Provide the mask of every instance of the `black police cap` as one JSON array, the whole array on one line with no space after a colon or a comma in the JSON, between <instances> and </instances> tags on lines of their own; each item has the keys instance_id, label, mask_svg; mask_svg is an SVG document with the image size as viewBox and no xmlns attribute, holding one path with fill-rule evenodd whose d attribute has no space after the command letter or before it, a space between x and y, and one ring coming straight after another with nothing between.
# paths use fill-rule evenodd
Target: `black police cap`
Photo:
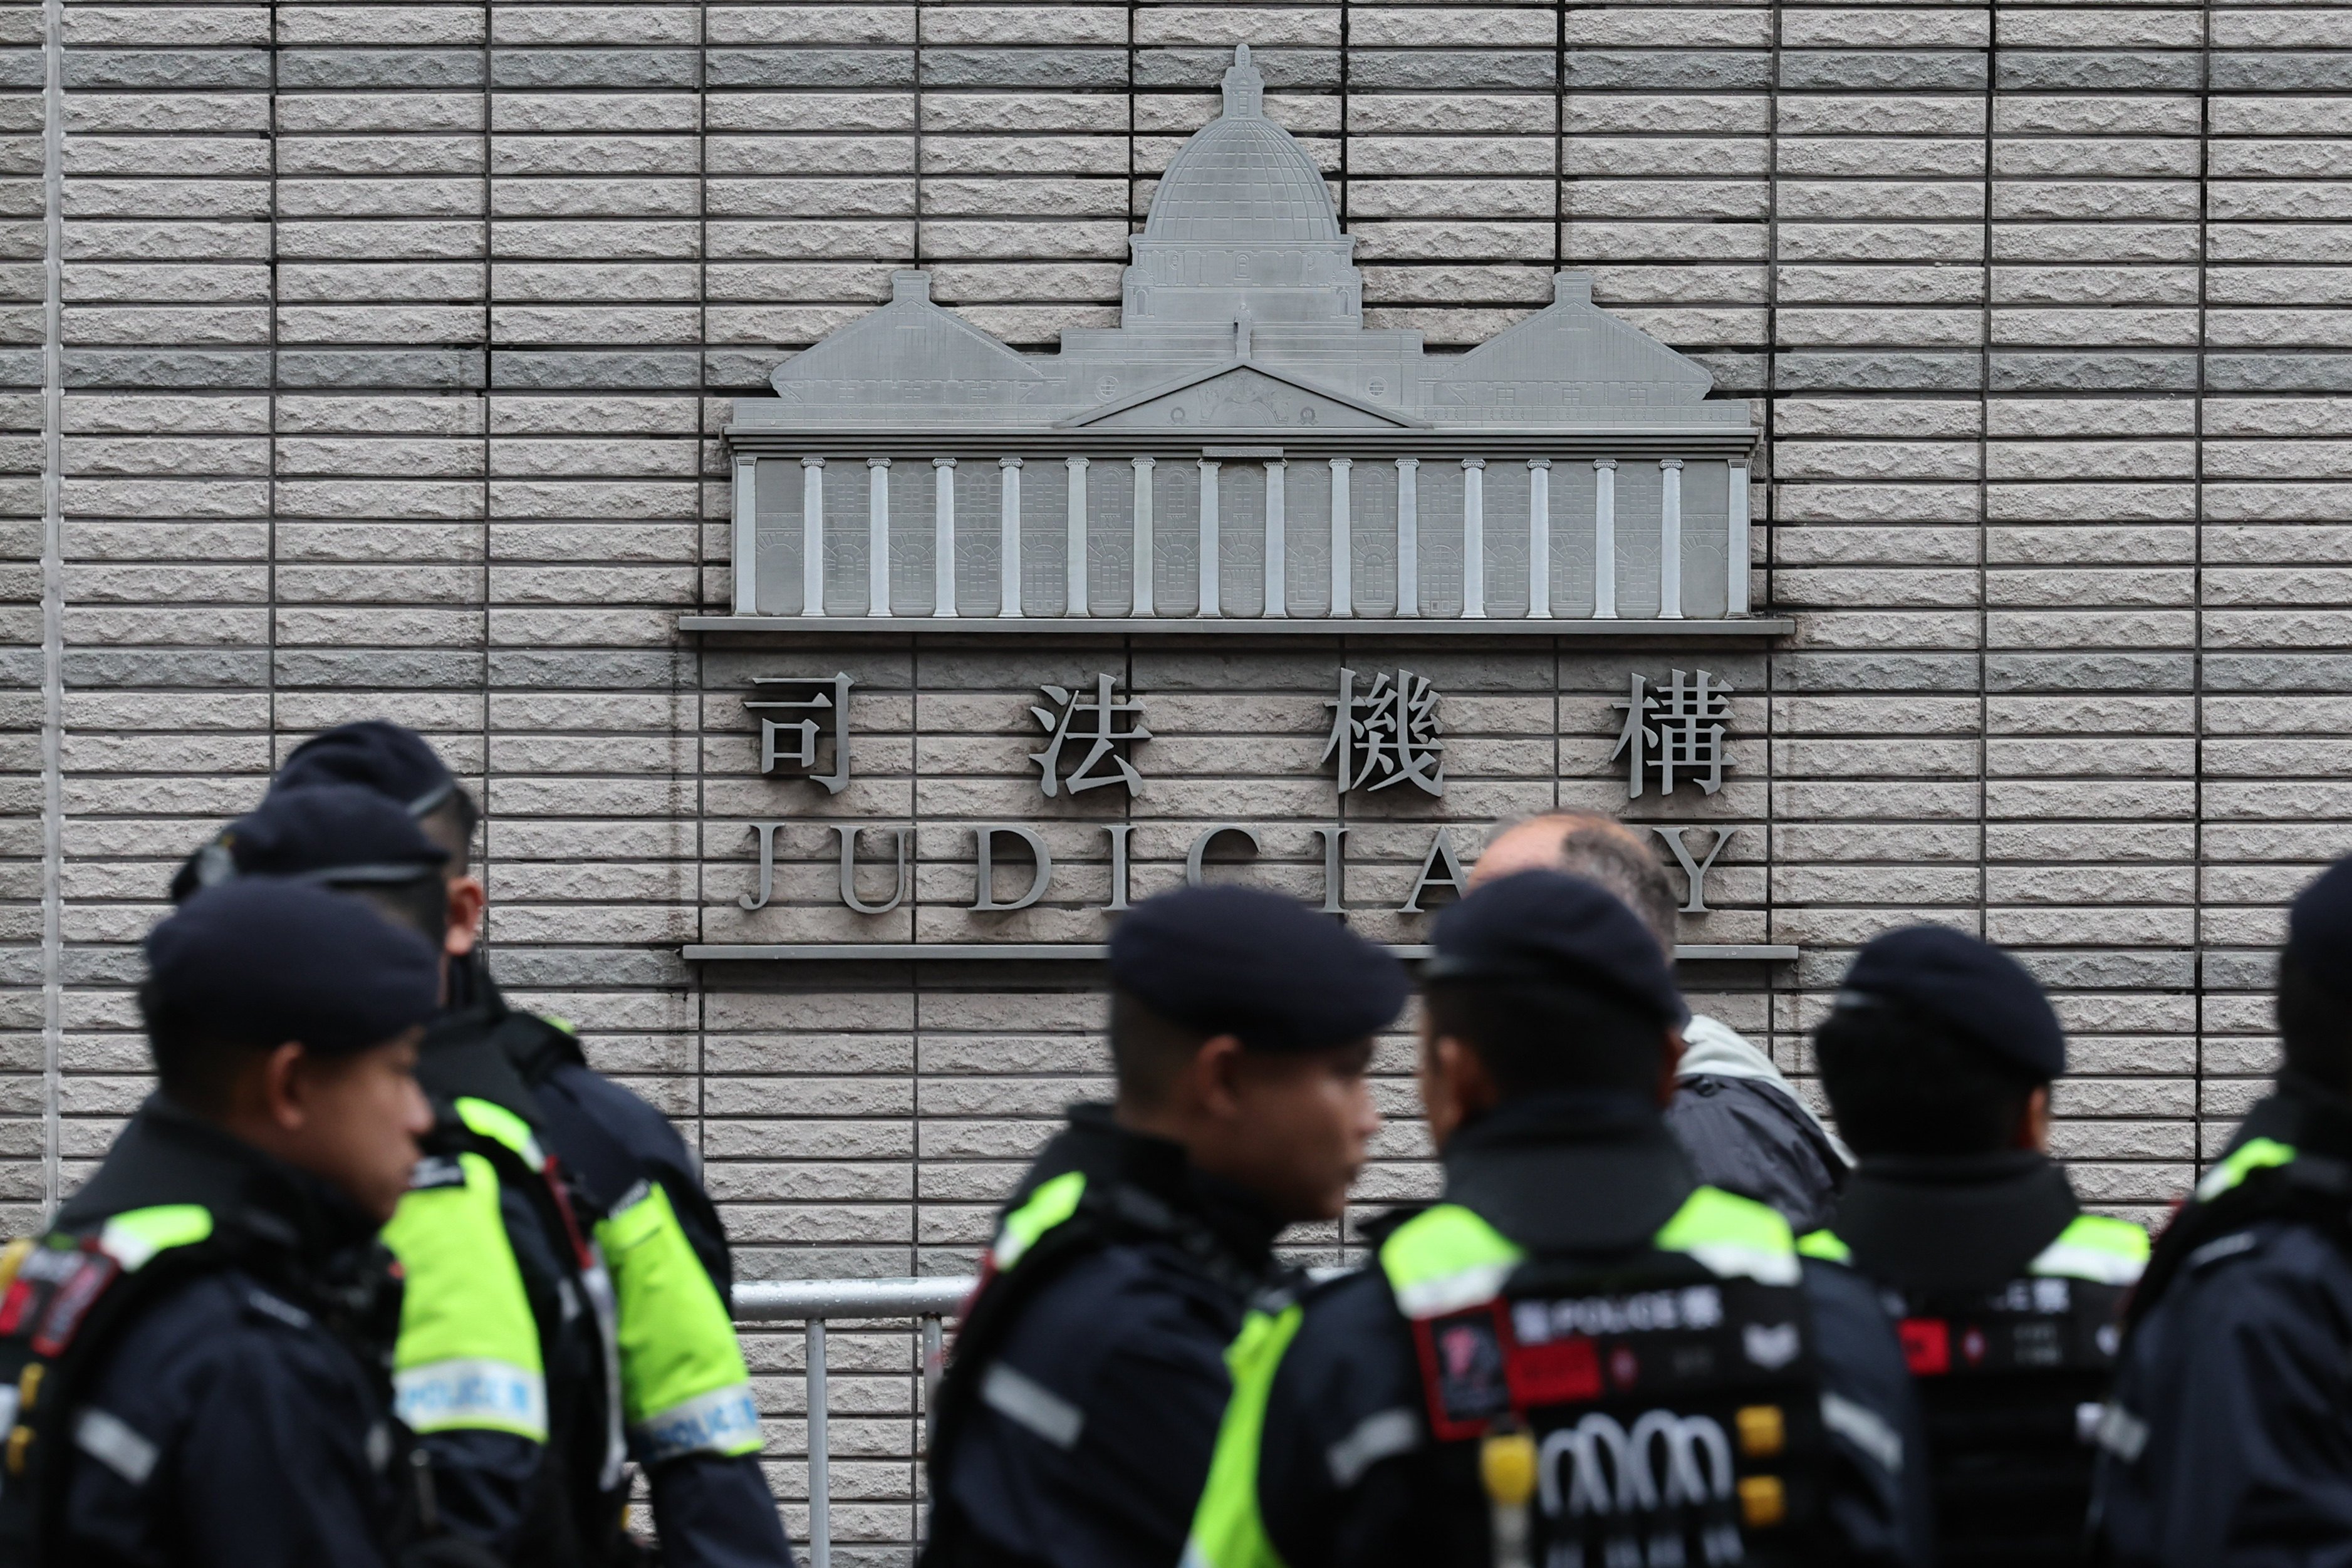
<instances>
[{"instance_id":1,"label":"black police cap","mask_svg":"<svg viewBox=\"0 0 2352 1568\"><path fill-rule=\"evenodd\" d=\"M1433 954L1423 972L1427 980L1481 979L1534 982L1591 990L1631 1005L1666 1026L1678 1027L1690 1016L1673 978L1670 960L1646 925L1617 897L1593 881L1555 871L1530 869L1481 885L1440 915L1432 933Z\"/></svg>"},{"instance_id":2,"label":"black police cap","mask_svg":"<svg viewBox=\"0 0 2352 1568\"><path fill-rule=\"evenodd\" d=\"M1318 1050L1366 1038L1395 1020L1411 988L1402 966L1391 954L1291 897L1232 884L1187 888L1144 900L1121 918L1108 943L1108 972L1112 982L1165 1019L1207 1032L1235 1034L1250 1051L1271 1053Z\"/></svg>"},{"instance_id":3,"label":"black police cap","mask_svg":"<svg viewBox=\"0 0 2352 1568\"><path fill-rule=\"evenodd\" d=\"M1868 1005L1874 998L1899 1001L1939 1021L1976 1045L2045 1082L2065 1073L2065 1040L2060 1022L2041 987L2017 960L1990 943L1943 926L1916 925L1881 935L1864 946L1846 976L1837 1002L1841 1006Z\"/></svg>"},{"instance_id":4,"label":"black police cap","mask_svg":"<svg viewBox=\"0 0 2352 1568\"><path fill-rule=\"evenodd\" d=\"M2291 905L2285 955L2326 990L2339 997L2352 998L2352 856L2336 862L2303 890Z\"/></svg>"},{"instance_id":5,"label":"black police cap","mask_svg":"<svg viewBox=\"0 0 2352 1568\"><path fill-rule=\"evenodd\" d=\"M330 783L357 784L394 799L414 816L426 816L453 797L458 781L433 748L416 732L387 720L371 719L340 725L310 738L292 752L271 783L270 795Z\"/></svg>"},{"instance_id":6,"label":"black police cap","mask_svg":"<svg viewBox=\"0 0 2352 1568\"><path fill-rule=\"evenodd\" d=\"M439 1006L440 956L426 940L382 918L358 898L305 883L256 879L203 890L150 931L145 943L151 997L157 1010L180 1018L225 1040L264 1047L295 1040L323 1054L348 1054L382 1043L432 1018Z\"/></svg>"},{"instance_id":7,"label":"black police cap","mask_svg":"<svg viewBox=\"0 0 2352 1568\"><path fill-rule=\"evenodd\" d=\"M171 885L173 899L179 903L198 890L245 876L305 880L341 886L404 884L440 875L449 856L425 836L415 819L391 799L357 784L332 784L269 794L258 809L227 827L185 862Z\"/></svg>"}]
</instances>

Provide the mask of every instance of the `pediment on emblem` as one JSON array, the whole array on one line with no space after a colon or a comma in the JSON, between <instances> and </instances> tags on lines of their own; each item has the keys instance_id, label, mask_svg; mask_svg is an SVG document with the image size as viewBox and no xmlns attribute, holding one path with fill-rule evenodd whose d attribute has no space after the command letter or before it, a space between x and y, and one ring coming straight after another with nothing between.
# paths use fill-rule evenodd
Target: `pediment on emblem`
<instances>
[{"instance_id":1,"label":"pediment on emblem","mask_svg":"<svg viewBox=\"0 0 2352 1568\"><path fill-rule=\"evenodd\" d=\"M1570 414L1580 420L1644 423L1671 409L1675 420L1711 422L1719 409L1725 418L1744 422L1748 411L1738 402L1706 403L1713 375L1706 368L1591 303L1587 275L1562 274L1554 304L1450 362L1424 383L1428 412L1442 424L1541 423Z\"/></svg>"},{"instance_id":2,"label":"pediment on emblem","mask_svg":"<svg viewBox=\"0 0 2352 1568\"><path fill-rule=\"evenodd\" d=\"M1092 429L1246 431L1412 428L1423 423L1250 364L1236 363L1170 386L1148 390L1129 399L1073 417L1065 423Z\"/></svg>"},{"instance_id":3,"label":"pediment on emblem","mask_svg":"<svg viewBox=\"0 0 2352 1568\"><path fill-rule=\"evenodd\" d=\"M993 424L1041 416L1057 398L1045 375L1029 360L929 298L928 275L904 272L894 277L894 299L778 366L770 379L780 401L772 406L784 423L835 424L868 422Z\"/></svg>"}]
</instances>

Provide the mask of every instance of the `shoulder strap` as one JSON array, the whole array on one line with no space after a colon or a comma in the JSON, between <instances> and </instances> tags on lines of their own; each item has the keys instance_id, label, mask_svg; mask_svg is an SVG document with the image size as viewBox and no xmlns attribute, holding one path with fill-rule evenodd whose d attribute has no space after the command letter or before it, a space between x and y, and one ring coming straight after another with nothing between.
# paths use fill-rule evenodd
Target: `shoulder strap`
<instances>
[{"instance_id":1,"label":"shoulder strap","mask_svg":"<svg viewBox=\"0 0 2352 1568\"><path fill-rule=\"evenodd\" d=\"M1442 1203L1421 1212L1394 1229L1380 1248L1380 1262L1401 1310L1409 1320L1445 1315L1495 1299L1528 1253L1476 1213L1458 1204ZM1769 1285L1793 1285L1800 1275L1799 1249L1785 1219L1769 1206L1703 1185L1696 1189L1650 1241L1654 1250L1687 1256L1718 1277L1746 1277Z\"/></svg>"},{"instance_id":2,"label":"shoulder strap","mask_svg":"<svg viewBox=\"0 0 2352 1568\"><path fill-rule=\"evenodd\" d=\"M1661 1250L1686 1254L1719 1278L1745 1277L1768 1285L1785 1286L1796 1284L1801 1272L1797 1245L1786 1219L1770 1206L1711 1186L1700 1186L1654 1238L1653 1245Z\"/></svg>"},{"instance_id":3,"label":"shoulder strap","mask_svg":"<svg viewBox=\"0 0 2352 1568\"><path fill-rule=\"evenodd\" d=\"M2310 1155L2276 1140L2257 1137L2242 1145L2211 1170L2158 1239L2126 1308L2126 1333L2132 1331L2168 1290L2186 1263L2210 1242L2272 1219L2297 1219L2315 1226L2348 1254L2352 1254L2352 1167L2331 1156Z\"/></svg>"},{"instance_id":4,"label":"shoulder strap","mask_svg":"<svg viewBox=\"0 0 2352 1568\"><path fill-rule=\"evenodd\" d=\"M1795 1247L1801 1257L1843 1264L1851 1264L1853 1258L1852 1248L1831 1229L1822 1228L1797 1239Z\"/></svg>"},{"instance_id":5,"label":"shoulder strap","mask_svg":"<svg viewBox=\"0 0 2352 1568\"><path fill-rule=\"evenodd\" d=\"M1474 1211L1458 1204L1442 1203L1427 1208L1395 1228L1380 1247L1379 1263L1402 1313L1409 1319L1429 1318L1459 1311L1494 1299L1528 1253Z\"/></svg>"},{"instance_id":6,"label":"shoulder strap","mask_svg":"<svg viewBox=\"0 0 2352 1568\"><path fill-rule=\"evenodd\" d=\"M2047 1247L2028 1264L2027 1273L2033 1276L2070 1278L2107 1285L2128 1286L2138 1281L2147 1267L2152 1247L2145 1229L2128 1221L2094 1215L2080 1215Z\"/></svg>"}]
</instances>

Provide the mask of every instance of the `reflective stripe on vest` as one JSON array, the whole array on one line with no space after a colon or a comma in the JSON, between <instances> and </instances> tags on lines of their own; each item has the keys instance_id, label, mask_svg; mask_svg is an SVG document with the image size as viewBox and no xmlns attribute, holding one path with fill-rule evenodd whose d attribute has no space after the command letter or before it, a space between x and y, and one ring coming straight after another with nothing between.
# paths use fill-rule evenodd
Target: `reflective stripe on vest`
<instances>
[{"instance_id":1,"label":"reflective stripe on vest","mask_svg":"<svg viewBox=\"0 0 2352 1568\"><path fill-rule=\"evenodd\" d=\"M1303 1310L1294 1302L1275 1314L1253 1310L1224 1355L1234 1386L1221 1423L1208 1479L1195 1513L1181 1568L1284 1568L1284 1561L1266 1533L1258 1503L1258 1476L1261 1439L1271 1386L1282 1359L1302 1322Z\"/></svg>"},{"instance_id":2,"label":"reflective stripe on vest","mask_svg":"<svg viewBox=\"0 0 2352 1568\"><path fill-rule=\"evenodd\" d=\"M624 1409L632 1448L648 1465L696 1452L736 1456L758 1452L762 1441L747 1369L725 1301L695 1252L662 1186L646 1182L594 1228L613 1283L618 1322L618 1354Z\"/></svg>"},{"instance_id":3,"label":"reflective stripe on vest","mask_svg":"<svg viewBox=\"0 0 2352 1568\"><path fill-rule=\"evenodd\" d=\"M2230 1154L2198 1183L2194 1196L2199 1202L2210 1202L2234 1188L2255 1170L2289 1165L2298 1156L2296 1148L2269 1138L2255 1137Z\"/></svg>"},{"instance_id":4,"label":"reflective stripe on vest","mask_svg":"<svg viewBox=\"0 0 2352 1568\"><path fill-rule=\"evenodd\" d=\"M2073 1278L2107 1285L2126 1286L2137 1281L2151 1254L2148 1235L2136 1223L2105 1217L2082 1214L2073 1220L2058 1237L2026 1266L2029 1275Z\"/></svg>"},{"instance_id":5,"label":"reflective stripe on vest","mask_svg":"<svg viewBox=\"0 0 2352 1568\"><path fill-rule=\"evenodd\" d=\"M198 1205L165 1205L128 1211L107 1219L99 1235L99 1248L115 1260L126 1273L136 1271L161 1251L205 1240L214 1233L214 1220L208 1210Z\"/></svg>"},{"instance_id":6,"label":"reflective stripe on vest","mask_svg":"<svg viewBox=\"0 0 2352 1568\"><path fill-rule=\"evenodd\" d=\"M478 1135L491 1139L512 1151L534 1171L544 1170L547 1157L526 1120L505 1107L475 1097L460 1096L454 1101L454 1107L466 1125Z\"/></svg>"},{"instance_id":7,"label":"reflective stripe on vest","mask_svg":"<svg viewBox=\"0 0 2352 1568\"><path fill-rule=\"evenodd\" d=\"M1785 1218L1769 1206L1704 1185L1696 1188L1652 1241L1659 1250L1686 1254L1719 1277L1745 1277L1769 1286L1791 1286L1801 1279L1801 1266L1792 1234Z\"/></svg>"},{"instance_id":8,"label":"reflective stripe on vest","mask_svg":"<svg viewBox=\"0 0 2352 1568\"><path fill-rule=\"evenodd\" d=\"M990 1253L998 1272L1011 1270L1045 1234L1074 1215L1086 1188L1086 1176L1074 1170L1041 1184L1021 1205L1006 1215Z\"/></svg>"},{"instance_id":9,"label":"reflective stripe on vest","mask_svg":"<svg viewBox=\"0 0 2352 1568\"><path fill-rule=\"evenodd\" d=\"M1475 1212L1456 1205L1440 1203L1392 1231L1380 1250L1380 1263L1403 1315L1415 1319L1442 1315L1493 1299L1526 1253ZM1768 1285L1794 1285L1801 1271L1796 1245L1784 1218L1768 1206L1712 1187L1696 1187L1651 1241L1655 1249L1686 1255L1719 1277L1749 1277Z\"/></svg>"},{"instance_id":10,"label":"reflective stripe on vest","mask_svg":"<svg viewBox=\"0 0 2352 1568\"><path fill-rule=\"evenodd\" d=\"M456 1156L463 1182L405 1193L383 1239L400 1260L405 1281L394 1366L395 1406L402 1419L419 1433L469 1429L502 1431L543 1443L548 1436L547 1399L539 1331L500 1208L499 1178L488 1159L476 1153Z\"/></svg>"},{"instance_id":11,"label":"reflective stripe on vest","mask_svg":"<svg viewBox=\"0 0 2352 1568\"><path fill-rule=\"evenodd\" d=\"M1796 1247L1801 1256L1849 1265L1853 1256L1850 1246L1830 1230L1822 1228L1796 1239Z\"/></svg>"}]
</instances>

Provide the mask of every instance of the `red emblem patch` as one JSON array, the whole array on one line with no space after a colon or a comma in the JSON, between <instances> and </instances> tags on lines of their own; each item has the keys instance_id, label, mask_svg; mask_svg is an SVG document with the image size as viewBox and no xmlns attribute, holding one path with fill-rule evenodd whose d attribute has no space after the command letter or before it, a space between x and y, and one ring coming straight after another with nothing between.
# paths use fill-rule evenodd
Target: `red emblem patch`
<instances>
[{"instance_id":1,"label":"red emblem patch","mask_svg":"<svg viewBox=\"0 0 2352 1568\"><path fill-rule=\"evenodd\" d=\"M1949 1328L1946 1321L1931 1319L1905 1319L1898 1325L1899 1340L1908 1369L1915 1375L1941 1375L1950 1370Z\"/></svg>"}]
</instances>

